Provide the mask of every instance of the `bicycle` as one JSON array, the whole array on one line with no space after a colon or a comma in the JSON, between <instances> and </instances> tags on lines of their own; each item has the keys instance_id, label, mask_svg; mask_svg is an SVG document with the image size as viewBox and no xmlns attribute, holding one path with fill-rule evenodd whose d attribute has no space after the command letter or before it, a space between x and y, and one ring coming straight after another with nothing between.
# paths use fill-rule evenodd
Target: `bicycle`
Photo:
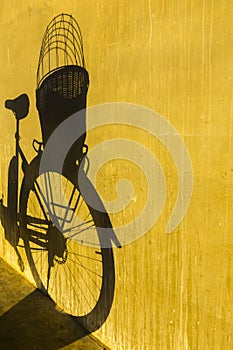
<instances>
[{"instance_id":1,"label":"bicycle","mask_svg":"<svg viewBox=\"0 0 233 350\"><path fill-rule=\"evenodd\" d=\"M29 99L27 95L23 94L16 98L5 102L5 107L13 112L16 119L15 148L15 154L10 161L8 175L8 186L7 207L0 200L0 212L6 238L13 247L17 255L20 268L24 271L24 264L19 248L24 248L34 280L39 289L46 293L61 307L68 313L72 315L91 332L99 328L105 321L110 311L113 300L115 284L115 274L113 250L111 242L115 241L120 246L111 224L110 219L94 187L89 180L84 166L88 151L88 147L85 143L85 134L80 137L71 148L65 160L62 173L48 172L40 175L39 169L44 147L53 131L62 120L66 118L74 112L81 111L81 123L85 123L86 98L89 82L88 72L85 68L81 36L79 26L72 16L63 14L54 18L47 28L43 39L38 68L39 73L46 52L53 49L53 39L59 42L58 33L53 33L59 26L65 28L68 22L68 32L75 29L80 45L82 65L63 65L43 75L37 86L36 97L42 132L42 143L34 139L32 145L37 154L29 164L20 145L20 121L29 114ZM100 204L101 210L95 209L88 203L79 187L78 172L82 175L86 189ZM91 232L96 244L91 247L85 240L87 231ZM19 189L19 166L20 158L22 163L23 179ZM103 234L102 228L107 228L108 234ZM50 112L50 123L47 118L49 110ZM48 36L50 40L48 45ZM55 115L56 119L51 117Z\"/></svg>"}]
</instances>

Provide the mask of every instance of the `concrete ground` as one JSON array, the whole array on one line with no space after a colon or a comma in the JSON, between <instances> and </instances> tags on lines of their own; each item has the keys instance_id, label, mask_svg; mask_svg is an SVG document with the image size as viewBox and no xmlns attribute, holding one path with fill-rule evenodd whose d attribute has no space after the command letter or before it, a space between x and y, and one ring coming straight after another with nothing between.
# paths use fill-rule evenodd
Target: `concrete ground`
<instances>
[{"instance_id":1,"label":"concrete ground","mask_svg":"<svg viewBox=\"0 0 233 350\"><path fill-rule=\"evenodd\" d=\"M102 345L75 321L69 316L57 310L55 304L32 285L1 259L0 260L0 350L16 350L20 349L27 350L39 349L48 350L62 349L67 350L73 349L88 350L108 350Z\"/></svg>"}]
</instances>

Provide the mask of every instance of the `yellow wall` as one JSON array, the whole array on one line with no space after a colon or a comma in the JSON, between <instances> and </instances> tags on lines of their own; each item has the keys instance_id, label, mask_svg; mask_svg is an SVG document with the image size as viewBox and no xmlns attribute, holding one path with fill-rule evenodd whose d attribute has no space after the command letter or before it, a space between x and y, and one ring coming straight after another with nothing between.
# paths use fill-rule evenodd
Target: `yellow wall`
<instances>
[{"instance_id":1,"label":"yellow wall","mask_svg":"<svg viewBox=\"0 0 233 350\"><path fill-rule=\"evenodd\" d=\"M173 205L177 188L177 176L174 165L168 153L161 144L139 132L136 136L132 133L130 137L145 142L145 146L156 154L164 170L168 183L168 193L165 208L159 220L149 232L137 241L114 251L116 264L116 291L112 309L108 319L96 335L112 349L136 350L141 349L232 349L232 313L233 287L231 279L233 250L231 233L233 201L232 124L233 47L232 42L233 4L226 0L202 0L147 1L143 0L107 1L100 0L80 1L69 1L2 0L0 16L1 30L0 81L1 103L0 144L1 154L0 193L7 194L7 167L14 150L14 121L9 112L4 109L3 103L6 98L12 98L23 92L27 92L31 100L30 116L22 122L22 144L29 158L35 156L31 146L32 138L40 138L38 117L35 107L35 86L37 62L42 36L47 25L53 16L61 12L72 13L79 23L83 34L86 61L91 81L88 97L88 105L117 101L131 102L149 107L160 113L174 125L186 143L193 163L194 179L194 189L191 204L185 218L179 227L170 235L165 234L167 219ZM99 192L111 199L114 195L114 177L121 177L120 168L125 176L130 177L130 162L121 167L114 163L102 169L97 180ZM17 268L15 255L11 247L2 237L0 251L2 256ZM100 133L94 131L87 140L91 147L110 135L109 127ZM141 174L137 175L136 168L132 180L136 187L139 209L143 204L138 191L144 180ZM130 132L125 129L118 132L125 137ZM122 217L130 218L131 212L126 213Z\"/></svg>"}]
</instances>

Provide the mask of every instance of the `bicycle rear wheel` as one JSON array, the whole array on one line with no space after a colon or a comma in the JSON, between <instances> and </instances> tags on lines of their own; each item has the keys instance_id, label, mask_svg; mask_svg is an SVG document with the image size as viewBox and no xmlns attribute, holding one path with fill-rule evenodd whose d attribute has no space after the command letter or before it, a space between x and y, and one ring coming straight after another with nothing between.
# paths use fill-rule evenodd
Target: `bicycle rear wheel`
<instances>
[{"instance_id":1,"label":"bicycle rear wheel","mask_svg":"<svg viewBox=\"0 0 233 350\"><path fill-rule=\"evenodd\" d=\"M46 293L66 312L74 316L91 332L99 328L105 321L110 311L113 299L115 282L114 261L110 238L108 248L103 248L101 229L98 224L102 221L107 226L110 222L107 212L99 213L88 205L78 189L77 184L63 176L56 173L46 173L38 177L39 159L35 159L31 164L23 180L20 198L20 209L21 215L20 224L28 261L37 286ZM94 196L98 196L93 186L88 181L88 185ZM104 239L106 247L106 235Z\"/></svg>"}]
</instances>

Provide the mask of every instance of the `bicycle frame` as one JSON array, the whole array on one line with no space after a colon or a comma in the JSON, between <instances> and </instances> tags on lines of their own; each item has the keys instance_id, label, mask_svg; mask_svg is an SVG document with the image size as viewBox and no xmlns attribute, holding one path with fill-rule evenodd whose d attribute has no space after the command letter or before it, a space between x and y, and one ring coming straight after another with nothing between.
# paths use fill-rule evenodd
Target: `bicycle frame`
<instances>
[{"instance_id":1,"label":"bicycle frame","mask_svg":"<svg viewBox=\"0 0 233 350\"><path fill-rule=\"evenodd\" d=\"M19 157L22 161L22 168L24 175L30 167L30 166L20 145L19 122L21 121L17 119L16 122L15 145L15 153L16 165L15 180L17 188L16 191L17 194L19 193ZM71 209L70 206L73 201L75 189L74 187L69 200L68 207L64 206L65 212L64 217L59 217L55 214L54 209L51 213L51 208L59 207L62 208L61 204L51 202L51 207L46 209L49 211L50 216L54 218L54 220L63 219L63 222L61 226L61 230L63 230L65 223L70 223L73 219L75 210L76 210L79 202L80 196L77 198ZM47 249L47 244L39 239L45 239L45 235L41 235L38 231L26 230L30 240L39 246ZM43 203L41 201L40 196L42 197L45 204L47 202L38 183L36 182L35 194L45 217L47 217L44 207ZM19 194L16 198L15 197L16 202L14 206L15 210L15 217L17 217L17 223L20 227L20 221ZM34 139L33 142L33 147L38 154L36 157L40 158L42 154L42 143ZM45 179L46 183L46 192L49 197L49 190L51 194L51 186L50 179L48 174L44 174ZM87 145L84 145L85 150L83 153L83 157L86 156L88 149ZM45 220L42 222L41 220L40 224L48 224L49 220ZM39 149L36 150L35 143L39 144ZM21 239L23 234L19 228L20 237ZM32 223L33 219L31 216L30 220ZM69 216L69 210L72 213ZM78 172L78 166L77 168L77 174ZM38 218L37 221L38 224Z\"/></svg>"}]
</instances>

